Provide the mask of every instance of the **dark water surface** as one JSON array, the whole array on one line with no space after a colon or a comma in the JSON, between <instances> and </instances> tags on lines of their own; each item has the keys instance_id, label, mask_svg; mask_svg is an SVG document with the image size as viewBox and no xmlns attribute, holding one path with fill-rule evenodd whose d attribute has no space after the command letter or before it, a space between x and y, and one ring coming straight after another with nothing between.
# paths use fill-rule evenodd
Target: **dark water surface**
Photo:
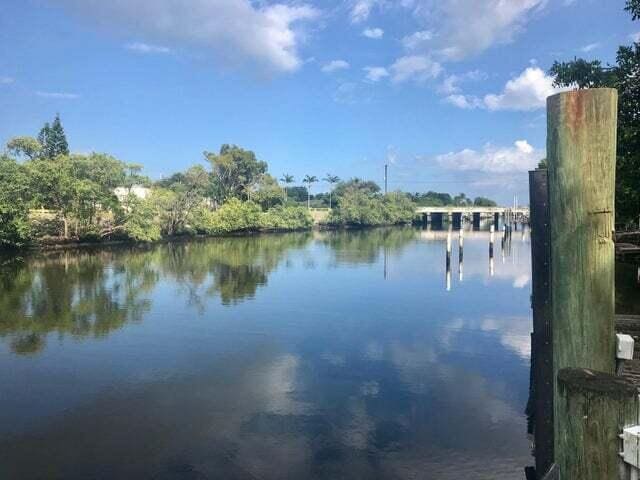
<instances>
[{"instance_id":1,"label":"dark water surface","mask_svg":"<svg viewBox=\"0 0 640 480\"><path fill-rule=\"evenodd\" d=\"M528 235L517 231L503 251L498 234L492 275L488 255L489 232L465 232L463 281L459 278L457 232L454 236L450 290L446 288L445 257L446 233L397 228L355 232L303 233L212 240L149 247L43 254L0 268L0 479L522 479L524 466L531 463L524 411L528 394L530 347L530 248Z\"/></svg>"}]
</instances>

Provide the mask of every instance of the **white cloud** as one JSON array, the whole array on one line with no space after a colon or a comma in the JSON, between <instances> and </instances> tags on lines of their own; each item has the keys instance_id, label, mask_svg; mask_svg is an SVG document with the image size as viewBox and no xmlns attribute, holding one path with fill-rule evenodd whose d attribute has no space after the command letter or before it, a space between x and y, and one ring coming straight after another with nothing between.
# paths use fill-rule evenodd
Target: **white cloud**
<instances>
[{"instance_id":1,"label":"white cloud","mask_svg":"<svg viewBox=\"0 0 640 480\"><path fill-rule=\"evenodd\" d=\"M600 43L596 42L594 43L593 43L586 45L580 49L583 52L587 53L592 51L600 47Z\"/></svg>"},{"instance_id":2,"label":"white cloud","mask_svg":"<svg viewBox=\"0 0 640 480\"><path fill-rule=\"evenodd\" d=\"M40 97L52 99L65 99L69 100L76 99L80 97L80 95L74 93L62 92L58 92L36 91L36 95Z\"/></svg>"},{"instance_id":3,"label":"white cloud","mask_svg":"<svg viewBox=\"0 0 640 480\"><path fill-rule=\"evenodd\" d=\"M456 93L460 91L460 87L458 85L458 79L456 75L450 75L445 78L441 84L438 89L441 93L450 95Z\"/></svg>"},{"instance_id":4,"label":"white cloud","mask_svg":"<svg viewBox=\"0 0 640 480\"><path fill-rule=\"evenodd\" d=\"M288 72L296 70L302 63L297 51L302 35L298 28L299 23L317 18L320 13L316 8L307 4L254 4L248 0L191 0L187 9L181 0L110 0L55 0L58 4L63 4L94 18L99 22L122 29L127 29L165 43L180 43L212 50L220 61L233 65L252 62L267 70Z\"/></svg>"},{"instance_id":5,"label":"white cloud","mask_svg":"<svg viewBox=\"0 0 640 480\"><path fill-rule=\"evenodd\" d=\"M404 47L410 50L414 50L425 45L427 42L433 38L433 33L427 29L422 31L418 31L408 36L405 36L402 41Z\"/></svg>"},{"instance_id":6,"label":"white cloud","mask_svg":"<svg viewBox=\"0 0 640 480\"><path fill-rule=\"evenodd\" d=\"M350 68L350 64L344 60L332 60L321 67L322 72L326 73L330 73L338 70L342 70Z\"/></svg>"},{"instance_id":7,"label":"white cloud","mask_svg":"<svg viewBox=\"0 0 640 480\"><path fill-rule=\"evenodd\" d=\"M384 30L380 28L366 28L362 33L365 37L373 39L378 39L382 38L384 34Z\"/></svg>"},{"instance_id":8,"label":"white cloud","mask_svg":"<svg viewBox=\"0 0 640 480\"><path fill-rule=\"evenodd\" d=\"M369 81L373 82L377 82L383 78L389 76L389 73L387 69L383 67L365 67L363 69L366 73L366 77Z\"/></svg>"},{"instance_id":9,"label":"white cloud","mask_svg":"<svg viewBox=\"0 0 640 480\"><path fill-rule=\"evenodd\" d=\"M474 109L482 107L482 101L478 98L474 96L465 95L461 94L452 94L445 97L445 101L459 108L464 109Z\"/></svg>"},{"instance_id":10,"label":"white cloud","mask_svg":"<svg viewBox=\"0 0 640 480\"><path fill-rule=\"evenodd\" d=\"M433 38L437 46L437 52L443 58L450 60L460 60L471 55L480 53L494 45L511 41L516 34L522 30L532 14L545 6L548 0L456 0L403 0L403 5L411 9L418 20L429 31L433 32ZM407 42L416 47L422 42ZM430 44L429 49L435 46Z\"/></svg>"},{"instance_id":11,"label":"white cloud","mask_svg":"<svg viewBox=\"0 0 640 480\"><path fill-rule=\"evenodd\" d=\"M0 85L8 85L14 83L14 78L6 76L0 76Z\"/></svg>"},{"instance_id":12,"label":"white cloud","mask_svg":"<svg viewBox=\"0 0 640 480\"><path fill-rule=\"evenodd\" d=\"M502 92L498 94L489 94L484 97L484 106L490 110L520 110L527 111L545 107L547 97L565 89L557 88L553 86L553 77L549 76L541 69L537 67L529 67L518 76L508 81L505 86Z\"/></svg>"},{"instance_id":13,"label":"white cloud","mask_svg":"<svg viewBox=\"0 0 640 480\"><path fill-rule=\"evenodd\" d=\"M461 74L451 74L446 76L438 88L439 92L446 95L451 95L460 92L460 88L459 83L467 81L476 81L486 79L487 75L479 70L474 70Z\"/></svg>"},{"instance_id":14,"label":"white cloud","mask_svg":"<svg viewBox=\"0 0 640 480\"><path fill-rule=\"evenodd\" d=\"M633 42L640 43L640 31L629 35L629 37Z\"/></svg>"},{"instance_id":15,"label":"white cloud","mask_svg":"<svg viewBox=\"0 0 640 480\"><path fill-rule=\"evenodd\" d=\"M164 46L154 45L149 44L141 42L134 42L126 45L125 44L125 48L129 50L137 53L146 54L168 54L173 51L169 48Z\"/></svg>"},{"instance_id":16,"label":"white cloud","mask_svg":"<svg viewBox=\"0 0 640 480\"><path fill-rule=\"evenodd\" d=\"M391 65L390 69L393 75L392 80L396 83L413 80L413 81L420 82L438 77L442 71L442 66L428 57L423 55L412 55L399 58Z\"/></svg>"},{"instance_id":17,"label":"white cloud","mask_svg":"<svg viewBox=\"0 0 640 480\"><path fill-rule=\"evenodd\" d=\"M350 14L351 19L352 23L360 23L366 21L369 17L373 8L378 4L382 3L382 0L357 0L352 3Z\"/></svg>"},{"instance_id":18,"label":"white cloud","mask_svg":"<svg viewBox=\"0 0 640 480\"><path fill-rule=\"evenodd\" d=\"M473 171L493 173L525 172L534 168L540 159L545 155L533 147L525 140L517 140L512 147L496 147L490 144L486 144L481 151L466 149L437 156L436 160L443 168L460 171Z\"/></svg>"}]
</instances>

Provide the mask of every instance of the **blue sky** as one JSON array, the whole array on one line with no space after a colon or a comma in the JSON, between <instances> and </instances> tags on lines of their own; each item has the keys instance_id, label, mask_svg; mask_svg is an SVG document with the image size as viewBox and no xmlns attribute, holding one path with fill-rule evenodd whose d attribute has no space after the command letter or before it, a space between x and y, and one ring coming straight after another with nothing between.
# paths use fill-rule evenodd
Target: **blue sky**
<instances>
[{"instance_id":1,"label":"blue sky","mask_svg":"<svg viewBox=\"0 0 640 480\"><path fill-rule=\"evenodd\" d=\"M229 0L3 0L0 13L0 142L17 135L33 135L59 111L73 152L107 152L125 161L142 163L154 179L202 162L203 150L217 151L222 143L234 143L255 151L276 177L289 172L299 180L306 174L356 176L382 181L384 162L390 163L390 187L414 191L436 190L489 196L510 203L515 193L527 204L527 172L545 152L545 97L554 91L546 72L554 59L595 58L613 62L618 44L628 44L640 29L623 10L625 0L313 0L294 2Z\"/></svg>"}]
</instances>

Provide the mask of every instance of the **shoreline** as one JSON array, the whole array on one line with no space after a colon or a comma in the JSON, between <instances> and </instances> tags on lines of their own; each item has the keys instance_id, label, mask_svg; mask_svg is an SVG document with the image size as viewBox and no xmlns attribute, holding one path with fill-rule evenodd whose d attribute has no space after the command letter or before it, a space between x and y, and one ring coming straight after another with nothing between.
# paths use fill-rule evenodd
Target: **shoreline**
<instances>
[{"instance_id":1,"label":"shoreline","mask_svg":"<svg viewBox=\"0 0 640 480\"><path fill-rule=\"evenodd\" d=\"M144 242L127 239L109 240L93 242L66 239L62 239L42 242L36 242L22 247L4 250L0 249L0 258L5 257L18 256L25 254L57 252L98 249L112 247L149 247L160 244L190 242L218 238L239 238L266 235L309 232L318 231L365 230L377 228L402 227L410 226L414 224L366 225L339 225L317 224L309 228L293 229L247 230L214 235L206 234L191 234L167 236L153 242Z\"/></svg>"}]
</instances>

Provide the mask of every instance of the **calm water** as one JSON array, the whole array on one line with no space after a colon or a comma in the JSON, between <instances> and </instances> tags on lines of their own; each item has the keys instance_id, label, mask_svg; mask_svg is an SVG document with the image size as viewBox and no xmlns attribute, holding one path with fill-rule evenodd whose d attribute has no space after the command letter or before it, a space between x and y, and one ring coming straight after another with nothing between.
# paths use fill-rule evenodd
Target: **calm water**
<instances>
[{"instance_id":1,"label":"calm water","mask_svg":"<svg viewBox=\"0 0 640 480\"><path fill-rule=\"evenodd\" d=\"M531 463L524 411L528 394L530 347L530 259L528 234L514 232L510 247L502 250L498 234L492 275L488 255L489 232L466 232L463 277L459 277L457 233L454 237L449 291L445 271L446 233L397 228L362 232L304 233L225 239L171 245L40 255L0 270L0 479L523 479L523 467Z\"/></svg>"}]
</instances>

